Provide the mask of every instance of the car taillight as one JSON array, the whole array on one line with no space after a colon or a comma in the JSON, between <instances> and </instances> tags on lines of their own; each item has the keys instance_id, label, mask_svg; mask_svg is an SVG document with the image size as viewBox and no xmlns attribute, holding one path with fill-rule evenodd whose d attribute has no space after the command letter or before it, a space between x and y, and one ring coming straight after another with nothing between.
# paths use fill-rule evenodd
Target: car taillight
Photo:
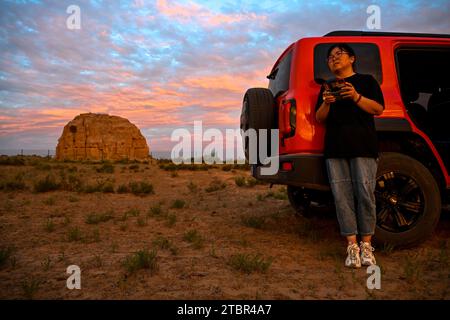
<instances>
[{"instance_id":1,"label":"car taillight","mask_svg":"<svg viewBox=\"0 0 450 320\"><path fill-rule=\"evenodd\" d=\"M293 101L290 106L289 121L291 129L291 131L295 132L296 126L296 111L297 113L296 107L295 100L291 100Z\"/></svg>"},{"instance_id":2,"label":"car taillight","mask_svg":"<svg viewBox=\"0 0 450 320\"><path fill-rule=\"evenodd\" d=\"M281 113L282 126L281 131L284 137L290 137L294 135L295 134L296 124L296 112L297 112L295 99L289 99L291 100L287 100L283 101Z\"/></svg>"},{"instance_id":3,"label":"car taillight","mask_svg":"<svg viewBox=\"0 0 450 320\"><path fill-rule=\"evenodd\" d=\"M292 171L293 169L293 163L291 162L283 162L282 165L282 170L285 171Z\"/></svg>"}]
</instances>

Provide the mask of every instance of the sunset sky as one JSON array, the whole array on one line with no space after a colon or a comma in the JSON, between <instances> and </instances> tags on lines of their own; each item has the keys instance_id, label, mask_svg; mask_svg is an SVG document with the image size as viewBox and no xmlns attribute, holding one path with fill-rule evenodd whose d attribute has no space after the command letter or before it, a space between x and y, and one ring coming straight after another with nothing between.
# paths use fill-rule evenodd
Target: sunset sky
<instances>
[{"instance_id":1,"label":"sunset sky","mask_svg":"<svg viewBox=\"0 0 450 320\"><path fill-rule=\"evenodd\" d=\"M108 1L94 0L88 1L0 0L0 149L54 149L65 124L80 113L97 112L125 117L140 128L152 151L171 150L170 135L174 129L184 127L192 130L194 120L202 120L205 127L238 128L242 97L247 88L268 85L265 78L279 54L291 43L303 37L320 36L333 30L366 30L367 7L373 3L381 7L381 31L440 33L450 33L450 1L265 1L168 1L162 0ZM66 10L69 5L78 5L81 10L81 30L69 30L65 22L69 16Z\"/></svg>"}]
</instances>

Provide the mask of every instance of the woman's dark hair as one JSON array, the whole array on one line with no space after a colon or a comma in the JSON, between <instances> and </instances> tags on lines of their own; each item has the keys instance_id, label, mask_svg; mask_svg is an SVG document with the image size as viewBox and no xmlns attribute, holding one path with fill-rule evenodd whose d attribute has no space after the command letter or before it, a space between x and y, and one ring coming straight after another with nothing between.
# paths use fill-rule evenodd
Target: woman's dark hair
<instances>
[{"instance_id":1,"label":"woman's dark hair","mask_svg":"<svg viewBox=\"0 0 450 320\"><path fill-rule=\"evenodd\" d=\"M355 68L356 56L354 51L348 44L344 43L338 43L330 46L330 48L328 49L326 57L328 58L332 50L336 48L340 48L339 49L348 53L349 57L354 57L355 60L354 61L352 64L353 70L355 70Z\"/></svg>"}]
</instances>

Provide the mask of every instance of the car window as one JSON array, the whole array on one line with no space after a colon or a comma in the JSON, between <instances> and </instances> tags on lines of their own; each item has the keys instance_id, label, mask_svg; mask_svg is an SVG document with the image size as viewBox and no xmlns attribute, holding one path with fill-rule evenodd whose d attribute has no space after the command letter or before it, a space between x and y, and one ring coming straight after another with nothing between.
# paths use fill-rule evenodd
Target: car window
<instances>
[{"instance_id":1,"label":"car window","mask_svg":"<svg viewBox=\"0 0 450 320\"><path fill-rule=\"evenodd\" d=\"M378 46L371 43L346 43L354 50L356 57L356 61L354 64L354 68L356 72L364 74L371 74L381 85L382 81L382 76L380 56ZM326 60L328 49L335 43L328 43L324 44L318 44L314 50L314 77L319 84L318 79L328 80L335 77L328 67Z\"/></svg>"},{"instance_id":2,"label":"car window","mask_svg":"<svg viewBox=\"0 0 450 320\"><path fill-rule=\"evenodd\" d=\"M276 67L271 73L268 77L269 79L269 88L275 97L281 93L286 91L289 89L290 75L291 64L292 54L291 50L279 63Z\"/></svg>"},{"instance_id":3,"label":"car window","mask_svg":"<svg viewBox=\"0 0 450 320\"><path fill-rule=\"evenodd\" d=\"M406 109L411 119L420 130L429 136L446 167L450 172L450 132L448 125L448 119L450 119L450 48L447 46L416 46L414 47L401 47L397 49L395 53L397 73L402 98Z\"/></svg>"},{"instance_id":4,"label":"car window","mask_svg":"<svg viewBox=\"0 0 450 320\"><path fill-rule=\"evenodd\" d=\"M449 76L450 68L450 48L426 47L402 47L396 50L396 65L402 96L406 92L414 92L435 93L441 91L450 89L450 80Z\"/></svg>"}]
</instances>

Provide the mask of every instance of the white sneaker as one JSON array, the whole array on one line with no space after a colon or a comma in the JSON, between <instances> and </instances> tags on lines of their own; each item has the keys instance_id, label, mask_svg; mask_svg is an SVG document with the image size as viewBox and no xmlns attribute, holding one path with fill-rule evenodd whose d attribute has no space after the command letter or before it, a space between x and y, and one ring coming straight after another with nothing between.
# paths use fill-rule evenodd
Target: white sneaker
<instances>
[{"instance_id":1,"label":"white sneaker","mask_svg":"<svg viewBox=\"0 0 450 320\"><path fill-rule=\"evenodd\" d=\"M376 260L374 256L373 251L375 250L371 245L370 243L361 241L360 243L361 261L362 265L366 266L375 265L376 265Z\"/></svg>"},{"instance_id":2,"label":"white sneaker","mask_svg":"<svg viewBox=\"0 0 450 320\"><path fill-rule=\"evenodd\" d=\"M360 249L357 244L358 243L348 244L347 251L348 255L345 261L345 266L351 268L359 268L361 267L360 250Z\"/></svg>"}]
</instances>

